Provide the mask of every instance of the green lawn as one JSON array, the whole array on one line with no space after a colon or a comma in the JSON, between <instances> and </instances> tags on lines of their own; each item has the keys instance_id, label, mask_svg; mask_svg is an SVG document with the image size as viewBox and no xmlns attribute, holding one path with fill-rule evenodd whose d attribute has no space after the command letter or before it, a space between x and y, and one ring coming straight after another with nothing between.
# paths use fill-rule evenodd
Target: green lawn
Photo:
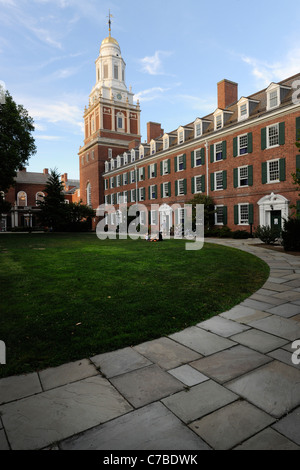
<instances>
[{"instance_id":1,"label":"green lawn","mask_svg":"<svg viewBox=\"0 0 300 470\"><path fill-rule=\"evenodd\" d=\"M37 370L136 344L178 331L229 309L246 298L262 286L269 274L269 268L263 261L245 252L208 243L200 251L185 251L185 240L166 240L161 243L149 243L142 240L110 240L100 241L95 234L4 234L0 236L1 295L0 338L6 345L6 365L0 365L0 377Z\"/></svg>"}]
</instances>

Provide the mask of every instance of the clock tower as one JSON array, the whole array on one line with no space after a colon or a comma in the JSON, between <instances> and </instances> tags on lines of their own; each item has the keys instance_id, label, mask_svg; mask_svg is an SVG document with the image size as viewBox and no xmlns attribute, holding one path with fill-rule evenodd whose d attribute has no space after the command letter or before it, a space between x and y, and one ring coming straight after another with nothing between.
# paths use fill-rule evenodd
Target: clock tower
<instances>
[{"instance_id":1,"label":"clock tower","mask_svg":"<svg viewBox=\"0 0 300 470\"><path fill-rule=\"evenodd\" d=\"M141 142L140 127L140 103L134 104L131 86L128 91L125 81L126 65L122 56L120 47L116 39L111 36L111 15L109 15L109 36L102 41L99 56L95 62L96 68L96 82L89 96L89 103L84 112L84 144L79 151L80 181L80 197L84 204L88 204L95 209L104 202L104 191L102 174L105 168L105 162L129 150L130 143L134 142L134 147Z\"/></svg>"}]
</instances>

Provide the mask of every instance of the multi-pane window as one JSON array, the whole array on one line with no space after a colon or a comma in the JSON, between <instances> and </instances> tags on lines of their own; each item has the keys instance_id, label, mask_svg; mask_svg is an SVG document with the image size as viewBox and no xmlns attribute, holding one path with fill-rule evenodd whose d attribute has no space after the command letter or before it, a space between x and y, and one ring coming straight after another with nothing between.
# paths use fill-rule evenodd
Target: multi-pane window
<instances>
[{"instance_id":1,"label":"multi-pane window","mask_svg":"<svg viewBox=\"0 0 300 470\"><path fill-rule=\"evenodd\" d=\"M149 172L150 170L149 177L151 178L155 178L156 174L156 167L155 165L157 164L152 164L151 163L150 168Z\"/></svg>"},{"instance_id":2,"label":"multi-pane window","mask_svg":"<svg viewBox=\"0 0 300 470\"><path fill-rule=\"evenodd\" d=\"M224 212L223 210L223 206L215 206L215 224L218 225L222 225L223 223L224 218L223 216Z\"/></svg>"},{"instance_id":3,"label":"multi-pane window","mask_svg":"<svg viewBox=\"0 0 300 470\"><path fill-rule=\"evenodd\" d=\"M111 177L110 180L110 188L114 188L115 186L115 184L114 177Z\"/></svg>"},{"instance_id":4,"label":"multi-pane window","mask_svg":"<svg viewBox=\"0 0 300 470\"><path fill-rule=\"evenodd\" d=\"M202 135L202 129L201 122L197 122L199 123L196 123L195 128L195 137L198 137Z\"/></svg>"},{"instance_id":5,"label":"multi-pane window","mask_svg":"<svg viewBox=\"0 0 300 470\"><path fill-rule=\"evenodd\" d=\"M194 154L195 162L195 166L200 166L202 164L201 153L201 149L197 149L199 150L196 150Z\"/></svg>"},{"instance_id":6,"label":"multi-pane window","mask_svg":"<svg viewBox=\"0 0 300 470\"><path fill-rule=\"evenodd\" d=\"M276 125L269 126L267 129L268 147L279 145L279 128L278 124L274 124Z\"/></svg>"},{"instance_id":7,"label":"multi-pane window","mask_svg":"<svg viewBox=\"0 0 300 470\"><path fill-rule=\"evenodd\" d=\"M218 190L222 190L223 188L223 171L220 171L215 173L215 189Z\"/></svg>"},{"instance_id":8,"label":"multi-pane window","mask_svg":"<svg viewBox=\"0 0 300 470\"><path fill-rule=\"evenodd\" d=\"M248 113L247 107L247 103L245 103L240 106L240 119L245 119L247 117Z\"/></svg>"},{"instance_id":9,"label":"multi-pane window","mask_svg":"<svg viewBox=\"0 0 300 470\"><path fill-rule=\"evenodd\" d=\"M244 166L246 167L241 167L237 170L239 170L239 186L248 186L248 166Z\"/></svg>"},{"instance_id":10,"label":"multi-pane window","mask_svg":"<svg viewBox=\"0 0 300 470\"><path fill-rule=\"evenodd\" d=\"M163 197L166 198L164 197L168 197L170 196L169 191L169 183L163 183Z\"/></svg>"},{"instance_id":11,"label":"multi-pane window","mask_svg":"<svg viewBox=\"0 0 300 470\"><path fill-rule=\"evenodd\" d=\"M179 131L178 136L178 144L180 144L184 142L184 131L182 130L183 131Z\"/></svg>"},{"instance_id":12,"label":"multi-pane window","mask_svg":"<svg viewBox=\"0 0 300 470\"><path fill-rule=\"evenodd\" d=\"M169 174L169 162L168 160L164 160L162 164L163 165L162 167L163 171L163 175L165 175Z\"/></svg>"},{"instance_id":13,"label":"multi-pane window","mask_svg":"<svg viewBox=\"0 0 300 470\"><path fill-rule=\"evenodd\" d=\"M268 161L268 181L271 182L279 181L279 160Z\"/></svg>"},{"instance_id":14,"label":"multi-pane window","mask_svg":"<svg viewBox=\"0 0 300 470\"><path fill-rule=\"evenodd\" d=\"M145 188L139 188L139 201L144 201L145 199Z\"/></svg>"},{"instance_id":15,"label":"multi-pane window","mask_svg":"<svg viewBox=\"0 0 300 470\"><path fill-rule=\"evenodd\" d=\"M150 188L150 193L149 191L150 197L150 199L156 199L156 185L151 185Z\"/></svg>"},{"instance_id":16,"label":"multi-pane window","mask_svg":"<svg viewBox=\"0 0 300 470\"><path fill-rule=\"evenodd\" d=\"M123 176L123 185L127 185L128 183L128 178L127 173L124 173Z\"/></svg>"},{"instance_id":17,"label":"multi-pane window","mask_svg":"<svg viewBox=\"0 0 300 470\"><path fill-rule=\"evenodd\" d=\"M136 202L136 190L134 189L132 190L131 191L131 200L132 202Z\"/></svg>"},{"instance_id":18,"label":"multi-pane window","mask_svg":"<svg viewBox=\"0 0 300 470\"><path fill-rule=\"evenodd\" d=\"M194 181L195 187L195 192L198 193L202 192L202 176L196 176Z\"/></svg>"},{"instance_id":19,"label":"multi-pane window","mask_svg":"<svg viewBox=\"0 0 300 470\"><path fill-rule=\"evenodd\" d=\"M105 186L105 190L109 189L108 188L108 180L106 179L104 180Z\"/></svg>"},{"instance_id":20,"label":"multi-pane window","mask_svg":"<svg viewBox=\"0 0 300 470\"><path fill-rule=\"evenodd\" d=\"M221 114L217 116L216 115L215 122L215 129L217 130L222 128L222 116Z\"/></svg>"},{"instance_id":21,"label":"multi-pane window","mask_svg":"<svg viewBox=\"0 0 300 470\"><path fill-rule=\"evenodd\" d=\"M239 136L238 141L238 155L243 155L248 153L248 134L243 135Z\"/></svg>"},{"instance_id":22,"label":"multi-pane window","mask_svg":"<svg viewBox=\"0 0 300 470\"><path fill-rule=\"evenodd\" d=\"M118 116L117 119L117 125L118 129L123 129L123 118L122 116Z\"/></svg>"},{"instance_id":23,"label":"multi-pane window","mask_svg":"<svg viewBox=\"0 0 300 470\"><path fill-rule=\"evenodd\" d=\"M248 224L249 218L249 204L240 204L239 207L239 224Z\"/></svg>"},{"instance_id":24,"label":"multi-pane window","mask_svg":"<svg viewBox=\"0 0 300 470\"><path fill-rule=\"evenodd\" d=\"M215 144L215 161L219 161L223 159L223 149L222 142Z\"/></svg>"},{"instance_id":25,"label":"multi-pane window","mask_svg":"<svg viewBox=\"0 0 300 470\"><path fill-rule=\"evenodd\" d=\"M184 157L185 156L182 155L178 156L178 171L184 170Z\"/></svg>"},{"instance_id":26,"label":"multi-pane window","mask_svg":"<svg viewBox=\"0 0 300 470\"><path fill-rule=\"evenodd\" d=\"M169 145L169 139L167 135L165 138L164 136L163 143L163 148L164 150L168 149Z\"/></svg>"},{"instance_id":27,"label":"multi-pane window","mask_svg":"<svg viewBox=\"0 0 300 470\"><path fill-rule=\"evenodd\" d=\"M178 195L184 195L185 193L185 184L183 179L181 180L179 180L178 183Z\"/></svg>"},{"instance_id":28,"label":"multi-pane window","mask_svg":"<svg viewBox=\"0 0 300 470\"><path fill-rule=\"evenodd\" d=\"M269 97L269 108L272 108L277 106L278 104L278 94L277 89L276 91L270 92Z\"/></svg>"},{"instance_id":29,"label":"multi-pane window","mask_svg":"<svg viewBox=\"0 0 300 470\"><path fill-rule=\"evenodd\" d=\"M121 175L117 175L117 181L116 179L117 183L117 187L119 187L121 184Z\"/></svg>"},{"instance_id":30,"label":"multi-pane window","mask_svg":"<svg viewBox=\"0 0 300 470\"><path fill-rule=\"evenodd\" d=\"M127 191L123 191L122 196L123 199L122 200L123 203L127 203L128 199L127 195Z\"/></svg>"},{"instance_id":31,"label":"multi-pane window","mask_svg":"<svg viewBox=\"0 0 300 470\"><path fill-rule=\"evenodd\" d=\"M133 171L130 171L130 182L133 183L135 182L135 170L131 170Z\"/></svg>"}]
</instances>

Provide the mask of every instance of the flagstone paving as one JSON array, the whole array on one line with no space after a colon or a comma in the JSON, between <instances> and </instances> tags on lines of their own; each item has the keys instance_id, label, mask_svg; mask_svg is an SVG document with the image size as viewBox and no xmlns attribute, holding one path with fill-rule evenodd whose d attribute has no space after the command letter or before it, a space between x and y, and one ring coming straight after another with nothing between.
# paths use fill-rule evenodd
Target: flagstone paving
<instances>
[{"instance_id":1,"label":"flagstone paving","mask_svg":"<svg viewBox=\"0 0 300 470\"><path fill-rule=\"evenodd\" d=\"M260 289L239 305L213 318L166 337L146 342L137 346L95 356L34 373L0 379L0 450L56 449L61 450L194 450L229 449L244 450L273 449L300 450L300 346L294 342L300 339L300 257L277 252L256 246L257 240L231 240L209 239L210 242L228 245L254 254L270 265L270 277Z\"/></svg>"}]
</instances>

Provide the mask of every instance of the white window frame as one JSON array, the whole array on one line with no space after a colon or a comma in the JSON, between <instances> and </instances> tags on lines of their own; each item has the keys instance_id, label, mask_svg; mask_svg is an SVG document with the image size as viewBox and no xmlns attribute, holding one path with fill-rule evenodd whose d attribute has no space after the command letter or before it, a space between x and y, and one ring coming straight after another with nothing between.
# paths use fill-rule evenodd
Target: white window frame
<instances>
[{"instance_id":1,"label":"white window frame","mask_svg":"<svg viewBox=\"0 0 300 470\"><path fill-rule=\"evenodd\" d=\"M202 126L202 121L200 120L196 120L194 124L194 138L196 138L202 136L203 131Z\"/></svg>"},{"instance_id":2,"label":"white window frame","mask_svg":"<svg viewBox=\"0 0 300 470\"><path fill-rule=\"evenodd\" d=\"M163 198L167 198L170 197L169 192L169 182L165 182L161 184L163 184Z\"/></svg>"},{"instance_id":3,"label":"white window frame","mask_svg":"<svg viewBox=\"0 0 300 470\"><path fill-rule=\"evenodd\" d=\"M92 192L91 189L91 185L89 181L86 186L86 195L87 205L91 207L92 206L91 199Z\"/></svg>"},{"instance_id":4,"label":"white window frame","mask_svg":"<svg viewBox=\"0 0 300 470\"><path fill-rule=\"evenodd\" d=\"M239 204L238 205L238 225L243 225L241 226L249 225L249 203L241 203ZM247 221L243 221L245 220L244 218L242 222L242 218L241 216L242 212L242 207L246 207L247 205L247 214L248 216Z\"/></svg>"},{"instance_id":5,"label":"white window frame","mask_svg":"<svg viewBox=\"0 0 300 470\"><path fill-rule=\"evenodd\" d=\"M150 185L150 200L152 200L156 199L156 195L155 186L157 185ZM153 196L154 193L154 198Z\"/></svg>"},{"instance_id":6,"label":"white window frame","mask_svg":"<svg viewBox=\"0 0 300 470\"><path fill-rule=\"evenodd\" d=\"M153 163L154 164L150 164L150 179L156 178L155 177L155 164Z\"/></svg>"},{"instance_id":7,"label":"white window frame","mask_svg":"<svg viewBox=\"0 0 300 470\"><path fill-rule=\"evenodd\" d=\"M163 150L167 150L169 147L169 136L167 135L163 137Z\"/></svg>"},{"instance_id":8,"label":"white window frame","mask_svg":"<svg viewBox=\"0 0 300 470\"><path fill-rule=\"evenodd\" d=\"M244 165L246 166L238 167L238 187L241 188L249 186L249 167L248 165ZM241 170L244 170L242 169L247 169L247 184L245 185L241 185L242 177L241 174ZM246 178L244 177L243 177L244 180Z\"/></svg>"},{"instance_id":9,"label":"white window frame","mask_svg":"<svg viewBox=\"0 0 300 470\"><path fill-rule=\"evenodd\" d=\"M166 175L170 174L169 173L169 166L168 159L164 160L163 160L162 164L163 172L163 176Z\"/></svg>"},{"instance_id":10,"label":"white window frame","mask_svg":"<svg viewBox=\"0 0 300 470\"><path fill-rule=\"evenodd\" d=\"M123 114L124 113L118 112L116 117L117 125L117 130L120 131L125 131L125 118ZM120 123L119 119L120 121L121 119L121 126L119 125Z\"/></svg>"},{"instance_id":11,"label":"white window frame","mask_svg":"<svg viewBox=\"0 0 300 470\"><path fill-rule=\"evenodd\" d=\"M110 177L110 187L112 190L115 186L114 185L114 177Z\"/></svg>"},{"instance_id":12,"label":"white window frame","mask_svg":"<svg viewBox=\"0 0 300 470\"><path fill-rule=\"evenodd\" d=\"M276 87L272 88L267 92L267 110L275 109L275 108L279 107L280 103L280 89L279 87L275 88ZM274 99L271 95L275 95L276 93L276 100L277 100L276 104L271 106L271 100Z\"/></svg>"},{"instance_id":13,"label":"white window frame","mask_svg":"<svg viewBox=\"0 0 300 470\"><path fill-rule=\"evenodd\" d=\"M155 141L151 141L150 146L150 154L153 155L156 153L156 143Z\"/></svg>"},{"instance_id":14,"label":"white window frame","mask_svg":"<svg viewBox=\"0 0 300 470\"><path fill-rule=\"evenodd\" d=\"M223 171L218 171L214 173L214 187L216 191L220 191L224 189L223 180ZM222 188L218 188L217 185L217 175L218 175L221 174L222 176Z\"/></svg>"},{"instance_id":15,"label":"white window frame","mask_svg":"<svg viewBox=\"0 0 300 470\"><path fill-rule=\"evenodd\" d=\"M280 165L279 160L281 159L273 159L267 161L267 182L268 184L279 183L280 181ZM270 168L271 164L275 163L276 161L278 169L279 170L275 170L278 171L278 178L273 180L270 179Z\"/></svg>"},{"instance_id":16,"label":"white window frame","mask_svg":"<svg viewBox=\"0 0 300 470\"><path fill-rule=\"evenodd\" d=\"M245 134L239 135L237 139L238 145L238 156L243 156L248 154L248 135L246 132ZM242 147L241 144L241 139L245 138L246 136L247 140L247 152L243 153L241 153L241 149L246 147Z\"/></svg>"},{"instance_id":17,"label":"white window frame","mask_svg":"<svg viewBox=\"0 0 300 470\"><path fill-rule=\"evenodd\" d=\"M202 184L202 175L196 175L194 178L194 193L196 194L203 193ZM201 191L197 190L197 182L200 181Z\"/></svg>"},{"instance_id":18,"label":"white window frame","mask_svg":"<svg viewBox=\"0 0 300 470\"><path fill-rule=\"evenodd\" d=\"M178 155L177 158L177 172L182 171L184 171L184 168L181 168L180 170L180 167L181 163L183 167L184 165L184 154L180 154L182 155ZM182 158L182 162L180 161Z\"/></svg>"},{"instance_id":19,"label":"white window frame","mask_svg":"<svg viewBox=\"0 0 300 470\"><path fill-rule=\"evenodd\" d=\"M222 161L223 159L223 146L222 141L215 143L214 146L214 162ZM217 146L218 146L221 145L221 148L222 158L217 160Z\"/></svg>"},{"instance_id":20,"label":"white window frame","mask_svg":"<svg viewBox=\"0 0 300 470\"><path fill-rule=\"evenodd\" d=\"M178 144L179 145L183 143L184 143L185 139L184 130L183 128L179 128L177 132Z\"/></svg>"},{"instance_id":21,"label":"white window frame","mask_svg":"<svg viewBox=\"0 0 300 470\"><path fill-rule=\"evenodd\" d=\"M214 208L216 212L215 213L215 225L223 226L224 224L224 213L223 211L224 205L216 205ZM222 222L218 221L218 215L219 215L217 211L219 210L217 209L222 209Z\"/></svg>"},{"instance_id":22,"label":"white window frame","mask_svg":"<svg viewBox=\"0 0 300 470\"><path fill-rule=\"evenodd\" d=\"M201 149L198 149L194 151L194 167L198 167L202 165L201 153ZM200 159L200 163L198 164L197 165L197 161L199 161Z\"/></svg>"},{"instance_id":23,"label":"white window frame","mask_svg":"<svg viewBox=\"0 0 300 470\"><path fill-rule=\"evenodd\" d=\"M144 194L144 189L145 189L144 187L140 187L139 189L138 187L138 199L139 201L143 201L145 200L144 196L143 192Z\"/></svg>"},{"instance_id":24,"label":"white window frame","mask_svg":"<svg viewBox=\"0 0 300 470\"><path fill-rule=\"evenodd\" d=\"M158 211L152 210L150 212L150 225L157 225L158 223Z\"/></svg>"},{"instance_id":25,"label":"white window frame","mask_svg":"<svg viewBox=\"0 0 300 470\"><path fill-rule=\"evenodd\" d=\"M238 121L242 121L248 118L249 118L249 103L248 101L244 101L240 103L238 107ZM243 115L242 113L242 108L244 108L245 106L245 111Z\"/></svg>"},{"instance_id":26,"label":"white window frame","mask_svg":"<svg viewBox=\"0 0 300 470\"><path fill-rule=\"evenodd\" d=\"M116 180L116 187L120 187L121 185L121 175L117 175Z\"/></svg>"},{"instance_id":27,"label":"white window frame","mask_svg":"<svg viewBox=\"0 0 300 470\"><path fill-rule=\"evenodd\" d=\"M180 196L185 195L184 188L184 179L181 179L177 180L178 187L177 185L178 191L178 196Z\"/></svg>"},{"instance_id":28,"label":"white window frame","mask_svg":"<svg viewBox=\"0 0 300 470\"><path fill-rule=\"evenodd\" d=\"M104 183L105 190L108 190L108 179L106 179L105 178Z\"/></svg>"},{"instance_id":29,"label":"white window frame","mask_svg":"<svg viewBox=\"0 0 300 470\"><path fill-rule=\"evenodd\" d=\"M214 117L214 131L222 129L224 124L223 123L223 113L221 112L219 113L217 113Z\"/></svg>"},{"instance_id":30,"label":"white window frame","mask_svg":"<svg viewBox=\"0 0 300 470\"><path fill-rule=\"evenodd\" d=\"M128 176L126 171L124 174L123 172L123 185L127 185L128 183Z\"/></svg>"},{"instance_id":31,"label":"white window frame","mask_svg":"<svg viewBox=\"0 0 300 470\"><path fill-rule=\"evenodd\" d=\"M131 162L134 162L136 159L136 154L134 149L132 149L131 152Z\"/></svg>"},{"instance_id":32,"label":"white window frame","mask_svg":"<svg viewBox=\"0 0 300 470\"><path fill-rule=\"evenodd\" d=\"M266 131L266 140L267 148L274 148L279 146L279 123L278 123L267 126ZM271 138L270 134L270 130L276 127L277 131L277 137L278 143L270 145L270 139ZM272 136L273 138L275 137L273 136Z\"/></svg>"},{"instance_id":33,"label":"white window frame","mask_svg":"<svg viewBox=\"0 0 300 470\"><path fill-rule=\"evenodd\" d=\"M131 202L136 202L136 189L132 189L131 192Z\"/></svg>"},{"instance_id":34,"label":"white window frame","mask_svg":"<svg viewBox=\"0 0 300 470\"><path fill-rule=\"evenodd\" d=\"M131 170L130 173L130 184L137 182L135 181L136 179L135 170Z\"/></svg>"}]
</instances>

